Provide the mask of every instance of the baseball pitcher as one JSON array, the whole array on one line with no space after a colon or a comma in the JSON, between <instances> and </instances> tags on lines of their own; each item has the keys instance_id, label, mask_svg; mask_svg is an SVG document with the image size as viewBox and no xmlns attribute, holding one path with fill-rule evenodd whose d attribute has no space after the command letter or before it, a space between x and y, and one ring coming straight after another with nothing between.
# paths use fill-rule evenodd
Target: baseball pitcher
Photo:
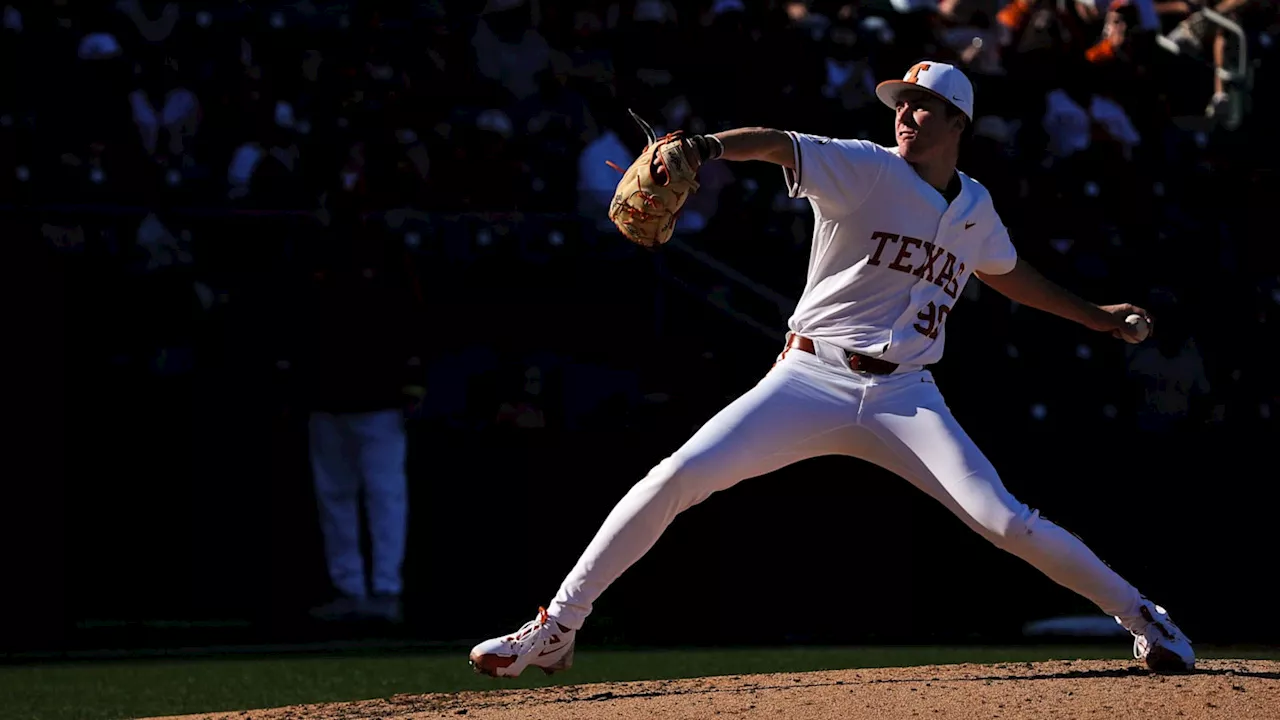
<instances>
[{"instance_id":1,"label":"baseball pitcher","mask_svg":"<svg viewBox=\"0 0 1280 720\"><path fill-rule=\"evenodd\" d=\"M776 362L756 386L729 404L629 490L611 511L547 607L513 633L479 643L469 655L476 672L513 678L532 665L550 673L571 667L575 639L600 595L651 547L679 513L738 483L815 456L842 454L867 460L895 473L937 500L992 544L1027 561L1051 579L1090 600L1134 635L1134 654L1155 671L1186 671L1195 667L1192 645L1166 612L1101 561L1082 541L1010 495L994 467L952 416L927 366L941 360L950 313L971 275L1017 302L1133 343L1143 339L1152 322L1146 311L1129 304L1097 305L1083 300L1043 277L1017 253L985 187L956 168L961 138L974 117L974 93L969 79L955 66L921 61L900 79L880 83L876 96L894 111L895 147L765 128L742 128L706 136L654 138L621 179L610 215L627 239L653 249L667 241L683 200L696 189L697 166L712 160L769 162L781 167L791 196L809 199L815 219L807 281Z\"/></svg>"}]
</instances>

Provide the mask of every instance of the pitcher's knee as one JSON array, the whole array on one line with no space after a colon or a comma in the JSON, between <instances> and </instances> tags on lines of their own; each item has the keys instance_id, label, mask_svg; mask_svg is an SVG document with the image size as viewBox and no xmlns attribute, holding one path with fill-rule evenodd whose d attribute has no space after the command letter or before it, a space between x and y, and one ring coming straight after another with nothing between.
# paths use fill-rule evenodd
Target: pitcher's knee
<instances>
[{"instance_id":1,"label":"pitcher's knee","mask_svg":"<svg viewBox=\"0 0 1280 720\"><path fill-rule=\"evenodd\" d=\"M1024 511L1001 512L987 518L970 518L969 527L996 546L1008 550L1028 537L1037 512L1022 510Z\"/></svg>"},{"instance_id":2,"label":"pitcher's knee","mask_svg":"<svg viewBox=\"0 0 1280 720\"><path fill-rule=\"evenodd\" d=\"M645 478L634 486L633 492L642 492L651 494L655 499L660 498L668 503L676 513L702 502L716 490L714 468L706 459L699 457L670 456L652 468Z\"/></svg>"},{"instance_id":3,"label":"pitcher's knee","mask_svg":"<svg viewBox=\"0 0 1280 720\"><path fill-rule=\"evenodd\" d=\"M1014 551L1030 538L1033 526L1038 515L1038 511L1016 514L1001 521L985 524L978 530L981 535L999 548L1010 551Z\"/></svg>"}]
</instances>

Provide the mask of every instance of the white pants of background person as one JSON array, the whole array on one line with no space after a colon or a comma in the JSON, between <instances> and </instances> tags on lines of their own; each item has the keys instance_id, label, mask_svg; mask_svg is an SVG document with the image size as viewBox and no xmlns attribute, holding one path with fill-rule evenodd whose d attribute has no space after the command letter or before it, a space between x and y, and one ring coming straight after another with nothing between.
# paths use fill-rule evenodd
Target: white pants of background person
<instances>
[{"instance_id":1,"label":"white pants of background person","mask_svg":"<svg viewBox=\"0 0 1280 720\"><path fill-rule=\"evenodd\" d=\"M405 472L406 446L403 416L398 408L371 412L353 413L312 412L309 419L310 457L313 473L328 572L333 585L343 595L356 599L366 598L369 589L375 596L398 597L402 589L401 569L405 550L407 527L407 480ZM371 542L371 578L366 586L365 562L360 547L360 499L365 503Z\"/></svg>"}]
</instances>

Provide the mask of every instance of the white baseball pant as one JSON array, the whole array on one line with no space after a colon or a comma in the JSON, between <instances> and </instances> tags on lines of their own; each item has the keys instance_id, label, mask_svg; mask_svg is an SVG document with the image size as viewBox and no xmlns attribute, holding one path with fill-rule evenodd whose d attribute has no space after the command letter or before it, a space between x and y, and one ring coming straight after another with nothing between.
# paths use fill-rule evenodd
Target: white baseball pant
<instances>
[{"instance_id":1,"label":"white baseball pant","mask_svg":"<svg viewBox=\"0 0 1280 720\"><path fill-rule=\"evenodd\" d=\"M566 578L547 611L566 627L581 628L598 597L652 546L679 513L707 499L712 493L808 458L836 454L862 458L903 477L950 509L967 525L997 546L1032 564L1052 580L1080 594L1114 617L1132 618L1138 613L1141 593L1100 560L1082 541L1016 500L1003 485L994 467L954 419L929 371L915 368L877 377L852 371L839 348L815 339L817 355L796 349L784 350L775 366L756 386L720 411L673 454L658 464L618 502Z\"/></svg>"},{"instance_id":2,"label":"white baseball pant","mask_svg":"<svg viewBox=\"0 0 1280 720\"><path fill-rule=\"evenodd\" d=\"M363 597L367 595L364 559L360 547L360 497L363 493L371 542L372 592L382 595L400 595L402 588L401 572L407 534L407 514L406 441L401 410L389 409L381 411L356 413L313 412L309 419L309 449L327 566L331 581L338 591L350 597Z\"/></svg>"}]
</instances>

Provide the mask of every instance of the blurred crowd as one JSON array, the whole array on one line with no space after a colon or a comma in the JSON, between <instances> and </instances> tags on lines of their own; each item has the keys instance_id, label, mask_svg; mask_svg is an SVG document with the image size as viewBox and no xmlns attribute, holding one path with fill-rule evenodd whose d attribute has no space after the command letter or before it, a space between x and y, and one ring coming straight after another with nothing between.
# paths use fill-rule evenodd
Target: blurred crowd
<instances>
[{"instance_id":1,"label":"blurred crowd","mask_svg":"<svg viewBox=\"0 0 1280 720\"><path fill-rule=\"evenodd\" d=\"M565 1L211 2L42 0L4 3L2 29L8 84L0 100L0 193L11 221L64 262L76 363L164 380L216 367L263 378L291 409L334 416L379 412L386 433L404 433L389 410L458 427L540 429L625 421L631 406L682 397L689 427L725 399L710 383L733 372L745 382L769 363L729 359L735 343L759 349L759 337L732 318L761 295L799 296L812 226L808 205L788 199L776 167L711 162L683 215L676 240L707 254L718 271L685 277L679 301L710 310L706 346L685 346L694 372L652 380L643 374L665 332L649 302L667 282L618 238L603 216L619 175L605 161L626 165L644 142L628 108L664 131L708 132L751 124L891 143L891 114L874 98L874 85L926 57L960 64L976 84L976 122L960 166L989 187L1020 251L1054 278L1098 302L1135 302L1157 314L1157 340L1127 349L1014 306L972 283L965 295L995 313L958 312L945 368L954 402L994 402L1000 413L1052 422L1121 422L1150 433L1274 423L1280 388L1264 362L1280 334L1280 255L1262 223L1275 192L1276 133L1264 125L1280 96L1274 73L1280 17L1276 0L1224 0L1207 8L1189 0L833 0ZM400 537L383 538L382 595L396 594ZM369 423L329 418L310 437L356 437ZM381 498L395 516L404 494L393 477ZM339 503L354 502L355 488L331 487ZM782 331L785 312L758 321ZM992 399L992 383L1020 388ZM330 571L353 576L361 569L349 563Z\"/></svg>"}]
</instances>

